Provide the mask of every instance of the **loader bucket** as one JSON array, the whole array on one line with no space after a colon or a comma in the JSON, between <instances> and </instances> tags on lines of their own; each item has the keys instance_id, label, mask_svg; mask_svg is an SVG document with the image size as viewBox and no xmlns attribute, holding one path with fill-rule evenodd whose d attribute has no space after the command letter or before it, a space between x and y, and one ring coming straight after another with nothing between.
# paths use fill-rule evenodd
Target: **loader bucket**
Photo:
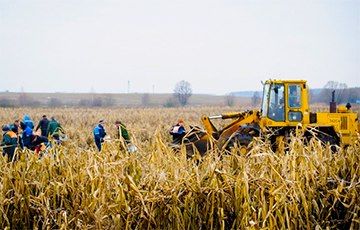
<instances>
[{"instance_id":1,"label":"loader bucket","mask_svg":"<svg viewBox=\"0 0 360 230\"><path fill-rule=\"evenodd\" d=\"M210 141L208 137L208 134L204 134L199 140L196 140L193 142L184 143L184 144L186 148L186 153L188 157L192 157L196 155L198 152L203 157L210 148Z\"/></svg>"},{"instance_id":2,"label":"loader bucket","mask_svg":"<svg viewBox=\"0 0 360 230\"><path fill-rule=\"evenodd\" d=\"M209 149L211 149L211 139L206 131L201 129L198 127L191 127L191 130L186 134L182 140L182 143L173 143L175 142L170 143L173 149L177 151L181 150L181 146L182 144L185 148L187 157L192 157L196 155L198 153L202 156L204 156Z\"/></svg>"}]
</instances>

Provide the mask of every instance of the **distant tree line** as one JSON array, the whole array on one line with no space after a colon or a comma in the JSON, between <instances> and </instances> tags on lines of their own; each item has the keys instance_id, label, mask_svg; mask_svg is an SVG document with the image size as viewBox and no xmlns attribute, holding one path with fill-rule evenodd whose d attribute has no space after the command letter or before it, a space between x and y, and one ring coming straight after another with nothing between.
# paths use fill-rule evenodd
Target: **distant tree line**
<instances>
[{"instance_id":1,"label":"distant tree line","mask_svg":"<svg viewBox=\"0 0 360 230\"><path fill-rule=\"evenodd\" d=\"M78 103L74 102L65 102L59 98L53 97L49 98L46 102L35 99L28 94L22 92L17 99L0 98L0 107L48 107L52 108L59 107L100 107L104 106L107 107L115 105L115 99L112 98L112 96L101 97L99 96L92 96L88 98L78 100Z\"/></svg>"},{"instance_id":2,"label":"distant tree line","mask_svg":"<svg viewBox=\"0 0 360 230\"><path fill-rule=\"evenodd\" d=\"M332 92L335 91L335 95L334 100L337 104L348 103L346 102L355 103L360 100L360 88L358 87L352 88L348 88L347 84L343 83L340 83L336 81L329 81L323 88L319 94L316 94L312 93L312 102L328 103L328 102L332 101Z\"/></svg>"},{"instance_id":3,"label":"distant tree line","mask_svg":"<svg viewBox=\"0 0 360 230\"><path fill-rule=\"evenodd\" d=\"M29 94L21 93L17 99L0 98L0 107L108 107L115 106L115 99L110 95L103 97L93 93L87 98L80 99L78 102L65 102L58 98L54 97L48 98L47 102L42 102L31 97ZM319 93L311 92L311 103L329 103L332 99L332 92L335 91L335 96L334 100L338 104L350 102L351 103L355 103L360 100L360 87L350 88L344 83L340 83L336 81L329 81ZM171 97L166 100L163 105L165 107L172 107L185 106L188 104L192 94L191 84L188 82L183 80L175 84L174 91ZM233 94L227 94L224 98L224 104L227 106L234 106L236 96ZM255 107L261 103L261 96L259 92L254 92L254 93L251 99L251 105ZM142 95L140 104L143 106L151 106L151 95L147 93Z\"/></svg>"},{"instance_id":4,"label":"distant tree line","mask_svg":"<svg viewBox=\"0 0 360 230\"><path fill-rule=\"evenodd\" d=\"M328 81L321 90L320 93L316 93L314 90L310 90L311 98L311 103L328 103L332 101L332 92L335 91L334 97L334 101L338 104L341 104L349 102L351 103L355 103L360 100L360 87L350 88L344 83L340 83L336 81ZM261 103L261 99L260 94L259 92L254 92L253 96L251 101L253 106L257 106Z\"/></svg>"},{"instance_id":5,"label":"distant tree line","mask_svg":"<svg viewBox=\"0 0 360 230\"><path fill-rule=\"evenodd\" d=\"M110 95L103 97L96 94L92 91L92 92L87 98L83 98L77 102L65 102L60 99L55 97L49 98L46 102L37 100L31 97L30 94L22 93L20 95L17 99L0 98L0 107L110 107L115 105L115 99ZM174 92L171 97L166 100L163 105L165 107L172 107L183 106L187 105L192 94L191 84L188 82L183 80L175 84ZM140 102L142 106L151 106L151 97L149 93L145 93L141 96L141 100Z\"/></svg>"}]
</instances>

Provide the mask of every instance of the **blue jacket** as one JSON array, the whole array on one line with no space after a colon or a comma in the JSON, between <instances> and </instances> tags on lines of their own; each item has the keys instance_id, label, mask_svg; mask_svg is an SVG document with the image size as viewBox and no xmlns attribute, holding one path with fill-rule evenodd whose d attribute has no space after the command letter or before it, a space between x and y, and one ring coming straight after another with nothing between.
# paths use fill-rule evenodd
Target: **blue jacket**
<instances>
[{"instance_id":1,"label":"blue jacket","mask_svg":"<svg viewBox=\"0 0 360 230\"><path fill-rule=\"evenodd\" d=\"M28 115L25 115L24 118L23 124L24 122L24 124L32 129L34 128L34 124L32 120L31 121Z\"/></svg>"},{"instance_id":2,"label":"blue jacket","mask_svg":"<svg viewBox=\"0 0 360 230\"><path fill-rule=\"evenodd\" d=\"M31 144L31 139L30 137L32 133L32 129L28 126L27 125L24 131L23 129L22 138L23 144L24 146L29 148Z\"/></svg>"},{"instance_id":3,"label":"blue jacket","mask_svg":"<svg viewBox=\"0 0 360 230\"><path fill-rule=\"evenodd\" d=\"M101 142L105 141L102 139L105 137L106 133L104 128L99 124L99 125L94 128L94 132L93 130L95 142Z\"/></svg>"}]
</instances>

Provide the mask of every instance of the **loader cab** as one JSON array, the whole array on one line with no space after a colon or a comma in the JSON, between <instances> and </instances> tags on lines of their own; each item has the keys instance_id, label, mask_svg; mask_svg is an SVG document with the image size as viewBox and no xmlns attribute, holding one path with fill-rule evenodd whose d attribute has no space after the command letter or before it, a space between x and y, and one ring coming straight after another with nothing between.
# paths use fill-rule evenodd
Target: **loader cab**
<instances>
[{"instance_id":1,"label":"loader cab","mask_svg":"<svg viewBox=\"0 0 360 230\"><path fill-rule=\"evenodd\" d=\"M299 123L306 124L304 123L309 123L308 93L308 88L305 81L275 81L266 81L264 85L261 110L262 126L272 127L295 126Z\"/></svg>"}]
</instances>

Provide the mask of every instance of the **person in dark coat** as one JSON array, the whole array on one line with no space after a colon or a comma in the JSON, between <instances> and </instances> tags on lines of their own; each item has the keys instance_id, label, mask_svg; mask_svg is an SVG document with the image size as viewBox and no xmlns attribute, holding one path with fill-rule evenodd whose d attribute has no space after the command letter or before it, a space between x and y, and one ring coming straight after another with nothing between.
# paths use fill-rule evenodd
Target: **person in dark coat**
<instances>
[{"instance_id":1,"label":"person in dark coat","mask_svg":"<svg viewBox=\"0 0 360 230\"><path fill-rule=\"evenodd\" d=\"M182 139L186 134L184 124L184 122L181 118L178 123L171 128L170 133L172 135L173 139L173 143L179 143L183 140Z\"/></svg>"},{"instance_id":2,"label":"person in dark coat","mask_svg":"<svg viewBox=\"0 0 360 230\"><path fill-rule=\"evenodd\" d=\"M4 146L3 151L3 156L7 155L8 159L8 161L12 161L14 157L15 147L16 149L18 139L16 133L10 130L10 129L6 124L2 129L2 130L4 133L3 140L1 144L0 145L3 146Z\"/></svg>"},{"instance_id":3,"label":"person in dark coat","mask_svg":"<svg viewBox=\"0 0 360 230\"><path fill-rule=\"evenodd\" d=\"M41 149L42 151L42 146L44 146L45 147L48 142L48 138L45 136L40 136L36 134L32 134L34 135L31 135L30 140L31 138L31 145L30 149L33 150L34 150L38 153ZM41 144L44 143L44 145Z\"/></svg>"},{"instance_id":4,"label":"person in dark coat","mask_svg":"<svg viewBox=\"0 0 360 230\"><path fill-rule=\"evenodd\" d=\"M106 136L106 132L104 127L105 125L105 121L101 120L100 119L99 123L94 129L93 134L94 132L94 137L95 143L100 153L101 149L101 143L105 142L104 141L104 137Z\"/></svg>"},{"instance_id":5,"label":"person in dark coat","mask_svg":"<svg viewBox=\"0 0 360 230\"><path fill-rule=\"evenodd\" d=\"M43 115L43 118L39 121L38 126L37 126L35 131L37 131L40 127L41 131L41 136L46 136L47 129L48 127L49 121L46 116L47 115Z\"/></svg>"}]
</instances>

